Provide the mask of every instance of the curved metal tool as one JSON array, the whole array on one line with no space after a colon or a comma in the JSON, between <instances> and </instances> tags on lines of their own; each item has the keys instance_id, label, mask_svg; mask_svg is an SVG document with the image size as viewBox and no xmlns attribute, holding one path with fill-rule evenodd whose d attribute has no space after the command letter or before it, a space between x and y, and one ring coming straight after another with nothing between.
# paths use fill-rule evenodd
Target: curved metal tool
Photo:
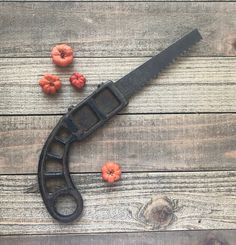
<instances>
[{"instance_id":1,"label":"curved metal tool","mask_svg":"<svg viewBox=\"0 0 236 245\"><path fill-rule=\"evenodd\" d=\"M114 115L126 106L128 102L116 87L113 82L110 81L101 85L96 91L78 105L70 109L62 118L49 136L44 146L39 159L38 178L40 190L45 204L50 214L56 219L62 222L70 222L79 217L83 209L83 201L81 195L75 187L70 176L68 166L68 153L70 144L76 141L81 141L102 125ZM68 215L64 215L59 212L56 207L57 199L62 196L70 196L73 198L77 205L73 213ZM51 181L64 184L58 185L53 190L50 185ZM55 170L60 168L60 171Z\"/></svg>"},{"instance_id":2,"label":"curved metal tool","mask_svg":"<svg viewBox=\"0 0 236 245\"><path fill-rule=\"evenodd\" d=\"M93 132L121 110L128 104L129 97L139 90L149 81L155 77L178 56L185 51L189 49L192 45L201 40L201 34L196 30L194 30L170 46L159 54L155 56L133 71L114 83L110 81L104 84L99 85L98 89L82 102L67 112L62 118L49 136L44 146L40 156L38 172L39 187L45 204L50 214L56 219L62 222L70 222L79 217L83 209L83 201L81 195L74 185L69 174L68 163L68 152L71 143L75 141L81 141ZM77 205L73 213L66 215L60 213L57 209L57 202L58 198L66 195L71 196L75 201ZM58 185L54 188L50 188L50 181L55 182L62 182L62 185ZM57 171L55 166L59 166L60 171ZM54 168L51 168L52 161Z\"/></svg>"},{"instance_id":3,"label":"curved metal tool","mask_svg":"<svg viewBox=\"0 0 236 245\"><path fill-rule=\"evenodd\" d=\"M69 147L72 142L77 140L72 131L66 131L70 128L65 127L64 119L65 121L66 116L61 119L48 138L43 148L42 152L40 156L38 173L39 183L40 190L45 204L49 212L54 218L63 222L69 222L77 218L81 213L83 209L83 201L80 193L78 192L73 183L70 176L68 166L68 155ZM76 203L76 208L72 214L68 215L64 215L59 213L56 208L56 202L59 197L69 195L73 197ZM57 183L61 182L63 185L59 189L58 186L53 191L49 185L51 180ZM58 143L63 150L62 155L57 154L56 152L52 152L53 148L56 150L55 144L56 146ZM67 138L62 138L61 131L66 132L64 131L71 132L67 134ZM55 165L56 168L53 172L51 165ZM61 169L60 173L57 169Z\"/></svg>"}]
</instances>

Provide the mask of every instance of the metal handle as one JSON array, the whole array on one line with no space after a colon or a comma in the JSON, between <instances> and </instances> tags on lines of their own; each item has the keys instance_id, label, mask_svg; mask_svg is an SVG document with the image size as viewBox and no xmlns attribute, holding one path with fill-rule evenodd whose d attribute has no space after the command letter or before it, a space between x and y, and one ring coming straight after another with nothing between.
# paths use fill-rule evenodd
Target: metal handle
<instances>
[{"instance_id":1,"label":"metal handle","mask_svg":"<svg viewBox=\"0 0 236 245\"><path fill-rule=\"evenodd\" d=\"M51 216L56 219L62 222L70 222L74 220L79 217L82 212L83 208L83 201L81 195L75 187L70 176L68 166L68 157L69 147L72 142L76 140L74 134L65 127L64 117L58 124L48 138L41 153L39 161L38 174L38 178L40 190L42 196L46 207ZM56 204L59 198L66 195L72 196L76 203L76 208L72 214L66 215L61 214L57 209ZM54 184L52 188L51 184Z\"/></svg>"},{"instance_id":2,"label":"metal handle","mask_svg":"<svg viewBox=\"0 0 236 245\"><path fill-rule=\"evenodd\" d=\"M78 105L70 109L62 118L49 136L42 150L39 161L38 172L38 178L40 191L46 207L51 216L61 222L71 222L78 218L81 214L83 209L83 200L80 194L76 188L70 176L68 164L68 155L70 144L75 141L81 141L97 129L128 104L127 100L123 96L115 86L113 82L110 81L98 87L96 91ZM56 203L59 197L66 195L72 196L76 203L76 207L73 213L66 215L62 214L57 210ZM54 183L61 182L64 184L55 185L52 189L49 184L50 182ZM53 168L48 168L52 164L54 167L59 166L59 171Z\"/></svg>"}]
</instances>

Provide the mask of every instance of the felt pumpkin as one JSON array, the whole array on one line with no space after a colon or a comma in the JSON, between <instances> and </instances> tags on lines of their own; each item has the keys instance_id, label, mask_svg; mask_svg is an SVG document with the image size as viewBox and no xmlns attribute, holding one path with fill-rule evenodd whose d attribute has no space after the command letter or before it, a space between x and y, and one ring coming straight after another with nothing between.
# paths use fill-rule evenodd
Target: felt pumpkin
<instances>
[{"instance_id":1,"label":"felt pumpkin","mask_svg":"<svg viewBox=\"0 0 236 245\"><path fill-rule=\"evenodd\" d=\"M59 44L61 45L57 45L52 49L51 54L52 59L53 63L59 66L65 67L66 66L67 66L73 62L73 49L69 46L65 44Z\"/></svg>"},{"instance_id":2,"label":"felt pumpkin","mask_svg":"<svg viewBox=\"0 0 236 245\"><path fill-rule=\"evenodd\" d=\"M49 74L45 74L42 79L39 80L39 84L41 87L43 92L47 94L55 94L61 87L61 82L59 77L55 75Z\"/></svg>"},{"instance_id":3,"label":"felt pumpkin","mask_svg":"<svg viewBox=\"0 0 236 245\"><path fill-rule=\"evenodd\" d=\"M86 78L80 73L75 72L75 74L74 72L70 78L70 82L73 87L77 89L81 89L85 86L86 80Z\"/></svg>"},{"instance_id":4,"label":"felt pumpkin","mask_svg":"<svg viewBox=\"0 0 236 245\"><path fill-rule=\"evenodd\" d=\"M114 162L110 161L107 161L102 167L102 179L107 182L112 183L119 180L121 177L121 169L120 165Z\"/></svg>"}]
</instances>

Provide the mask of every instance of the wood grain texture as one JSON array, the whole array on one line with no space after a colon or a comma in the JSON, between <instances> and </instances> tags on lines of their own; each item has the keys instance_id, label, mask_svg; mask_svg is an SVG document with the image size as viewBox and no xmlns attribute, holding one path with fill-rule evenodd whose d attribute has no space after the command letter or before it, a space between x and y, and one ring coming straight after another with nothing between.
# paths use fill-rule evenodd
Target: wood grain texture
<instances>
[{"instance_id":1,"label":"wood grain texture","mask_svg":"<svg viewBox=\"0 0 236 245\"><path fill-rule=\"evenodd\" d=\"M70 168L72 172L100 172L101 165L108 160L114 160L121 163L124 171L171 171L176 170L180 171L201 170L235 170L236 154L236 114L217 114L207 115L128 115L118 116L82 143L76 143L71 147L70 156ZM0 162L0 174L29 173L37 173L38 160L43 144L51 131L59 120L59 116L22 116L18 117L10 116L0 118Z\"/></svg>"},{"instance_id":2,"label":"wood grain texture","mask_svg":"<svg viewBox=\"0 0 236 245\"><path fill-rule=\"evenodd\" d=\"M232 245L235 240L235 231L211 231L162 233L152 232L161 230L174 231L180 230L225 229L236 229L236 180L235 161L236 157L235 138L236 114L229 114L236 111L235 91L236 59L228 56L236 56L236 6L234 2L227 3L219 2L171 2L78 2L12 3L0 2L0 115L19 114L18 116L0 116L0 235L45 234L45 235L75 233L86 235L54 237L46 236L24 237L0 237L0 244L59 244L74 244L79 242L83 244L128 244L134 242L138 244L174 244L207 245L211 244ZM74 144L71 149L71 171L84 173L72 176L85 201L85 209L81 219L69 225L62 225L53 220L46 210L38 191L36 171L39 153L47 136L60 116L19 116L25 114L62 114L70 104L76 103L93 91L99 83L109 79L116 80L146 60L148 56L156 54L185 33L195 27L199 29L205 39L184 56L223 56L221 57L182 57L141 93L130 101L130 106L120 115L83 144ZM51 48L57 43L66 42L74 48L77 59L73 66L63 69L53 66L49 58ZM93 171L98 172L102 163L111 158L122 163L124 172L122 180L112 187L101 181L99 173L85 173ZM64 85L62 91L52 99L41 94L37 81L46 72L60 74ZM88 84L84 92L79 94L69 86L68 77L75 69L84 73L88 79ZM190 112L228 112L228 114L158 115L130 115L130 113L187 113ZM121 234L95 235L91 236L87 233L125 232ZM189 172L150 172L148 171L191 171ZM65 209L72 208L69 202Z\"/></svg>"},{"instance_id":3,"label":"wood grain texture","mask_svg":"<svg viewBox=\"0 0 236 245\"><path fill-rule=\"evenodd\" d=\"M217 3L211 2L180 2L108 2L104 3L94 2L73 2L17 3L13 3L1 2L0 7L1 44L0 53L0 57L42 57L49 56L51 48L57 43L65 42L70 44L74 49L78 57L85 56L97 56L101 57L108 56L142 56L153 55L158 51L162 50L185 33L197 27L203 35L204 40L187 55L210 56L214 55L225 56L235 56L236 52L235 46L236 38L235 26L236 22L236 15L235 17L236 6L234 2L227 3L221 2Z\"/></svg>"},{"instance_id":4,"label":"wood grain texture","mask_svg":"<svg viewBox=\"0 0 236 245\"><path fill-rule=\"evenodd\" d=\"M182 2L184 0L141 0L143 1L137 0L111 0L110 2ZM107 0L71 0L57 0L56 2L68 2L66 1L74 2L109 2ZM38 0L1 0L0 2L38 2ZM203 2L235 2L235 0L206 0ZM202 0L189 0L185 2L202 2ZM40 2L52 2L56 0L54 0L40 0Z\"/></svg>"},{"instance_id":5,"label":"wood grain texture","mask_svg":"<svg viewBox=\"0 0 236 245\"><path fill-rule=\"evenodd\" d=\"M128 245L132 244L141 245L154 245L152 244L161 245L227 245L234 245L236 238L236 234L235 230L221 230L217 231L182 231L162 232L128 233L115 233L101 234L79 235L52 235L44 236L46 235L22 236L7 236L0 238L1 245L65 245L76 245L80 244L87 245L108 245L106 244L115 245Z\"/></svg>"},{"instance_id":6,"label":"wood grain texture","mask_svg":"<svg viewBox=\"0 0 236 245\"><path fill-rule=\"evenodd\" d=\"M76 186L81 192L84 199L85 208L82 215L81 219L71 224L60 224L51 218L44 207L42 199L37 190L37 177L34 175L0 175L1 218L0 223L0 235L21 234L46 234L69 233L118 232L172 230L187 230L192 229L196 230L209 229L236 229L236 214L235 216L236 202L235 192L236 190L236 172L232 171L216 171L214 172L194 172L144 173L129 173L123 174L122 180L113 185L112 187L101 181L100 174L77 174L72 176ZM65 205L65 209L70 207L72 203L69 202Z\"/></svg>"},{"instance_id":7,"label":"wood grain texture","mask_svg":"<svg viewBox=\"0 0 236 245\"><path fill-rule=\"evenodd\" d=\"M70 104L76 104L95 90L99 83L109 80L115 81L148 59L149 58L81 58L77 60L73 66L63 69L53 66L49 58L41 59L36 58L14 59L0 59L0 114L53 114L64 113ZM223 58L211 57L202 58L190 57L183 57L173 64L160 75L158 79L154 80L139 93L132 98L127 108L121 113L150 113L213 112L236 112L236 99L235 101L236 87L235 79L236 75L236 59L232 57ZM58 74L61 78L63 82L63 87L60 93L55 96L49 96L42 94L38 82L44 73ZM78 70L87 76L87 85L83 92L76 92L70 85L68 80L72 72Z\"/></svg>"}]
</instances>

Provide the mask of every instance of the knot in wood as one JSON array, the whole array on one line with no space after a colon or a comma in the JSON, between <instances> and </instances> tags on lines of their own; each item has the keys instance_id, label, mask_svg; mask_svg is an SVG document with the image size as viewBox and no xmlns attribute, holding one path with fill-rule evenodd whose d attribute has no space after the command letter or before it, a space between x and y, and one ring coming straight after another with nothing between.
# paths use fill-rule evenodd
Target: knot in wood
<instances>
[{"instance_id":1,"label":"knot in wood","mask_svg":"<svg viewBox=\"0 0 236 245\"><path fill-rule=\"evenodd\" d=\"M175 218L174 212L176 208L174 204L169 198L165 197L159 197L157 196L152 199L146 204L144 208L143 215L145 219L146 222L153 225L158 228L163 228L171 224Z\"/></svg>"},{"instance_id":2,"label":"knot in wood","mask_svg":"<svg viewBox=\"0 0 236 245\"><path fill-rule=\"evenodd\" d=\"M222 48L223 46L223 50L222 50L225 55L232 56L236 56L236 33L234 34L229 35L224 38Z\"/></svg>"},{"instance_id":3,"label":"knot in wood","mask_svg":"<svg viewBox=\"0 0 236 245\"><path fill-rule=\"evenodd\" d=\"M204 245L225 245L225 243L222 243L224 242L218 240L214 238L210 238L212 239L207 240L205 244L204 242Z\"/></svg>"},{"instance_id":4,"label":"knot in wood","mask_svg":"<svg viewBox=\"0 0 236 245\"><path fill-rule=\"evenodd\" d=\"M214 234L209 234L205 240L200 244L203 245L228 245L228 243L222 238L220 238Z\"/></svg>"}]
</instances>

